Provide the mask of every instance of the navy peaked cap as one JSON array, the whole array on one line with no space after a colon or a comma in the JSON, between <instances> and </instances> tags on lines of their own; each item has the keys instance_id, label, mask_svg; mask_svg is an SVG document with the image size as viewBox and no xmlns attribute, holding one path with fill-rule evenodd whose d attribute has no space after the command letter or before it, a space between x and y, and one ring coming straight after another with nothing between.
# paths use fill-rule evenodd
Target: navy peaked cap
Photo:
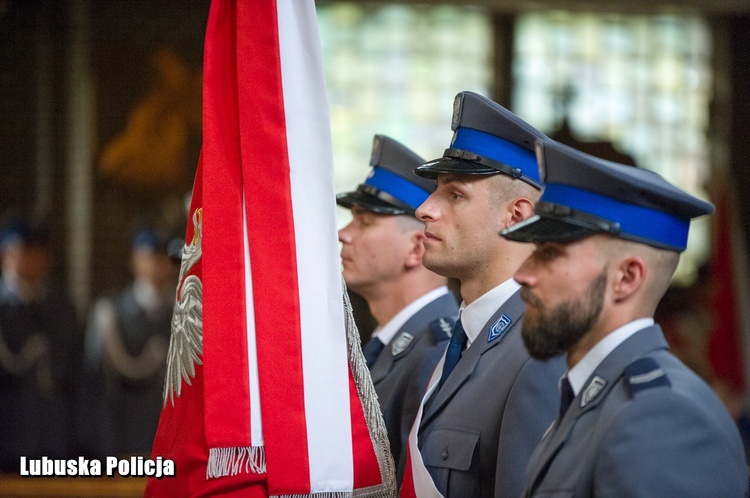
<instances>
[{"instance_id":1,"label":"navy peaked cap","mask_svg":"<svg viewBox=\"0 0 750 498\"><path fill-rule=\"evenodd\" d=\"M503 173L522 180L539 189L541 185L534 149L537 140L550 140L543 134L502 106L476 93L465 91L458 94L455 99L451 127L454 133L450 148L446 149L442 157L422 165L415 170L415 174L427 178L435 178L440 174L460 174L487 175Z\"/></svg>"},{"instance_id":2,"label":"navy peaked cap","mask_svg":"<svg viewBox=\"0 0 750 498\"><path fill-rule=\"evenodd\" d=\"M170 255L170 246L175 240L181 242L180 249L181 256L181 245L184 244L184 236L179 235L181 231L176 227L166 224L148 224L140 227L134 234L131 240L131 250L146 250L155 253L165 254Z\"/></svg>"},{"instance_id":3,"label":"navy peaked cap","mask_svg":"<svg viewBox=\"0 0 750 498\"><path fill-rule=\"evenodd\" d=\"M543 193L535 208L534 216L500 233L508 239L523 242L570 242L592 234L603 233L665 249L681 252L686 249L690 219L712 213L715 208L712 204L691 195L668 182L658 174L649 170L603 160L556 142L547 141L537 143L537 153L542 178L545 184Z\"/></svg>"},{"instance_id":4,"label":"navy peaked cap","mask_svg":"<svg viewBox=\"0 0 750 498\"><path fill-rule=\"evenodd\" d=\"M370 164L373 168L363 183L359 185L355 191L337 194L336 198L337 204L349 209L355 204L368 211L383 214L407 214L414 215L416 210L436 188L436 181L415 176L412 171L424 162L422 158L397 141L384 135L375 135L374 139Z\"/></svg>"},{"instance_id":5,"label":"navy peaked cap","mask_svg":"<svg viewBox=\"0 0 750 498\"><path fill-rule=\"evenodd\" d=\"M17 244L43 246L49 245L50 240L50 236L48 224L45 220L22 214L13 212L7 216L0 228L0 247L5 248L9 246Z\"/></svg>"}]
</instances>

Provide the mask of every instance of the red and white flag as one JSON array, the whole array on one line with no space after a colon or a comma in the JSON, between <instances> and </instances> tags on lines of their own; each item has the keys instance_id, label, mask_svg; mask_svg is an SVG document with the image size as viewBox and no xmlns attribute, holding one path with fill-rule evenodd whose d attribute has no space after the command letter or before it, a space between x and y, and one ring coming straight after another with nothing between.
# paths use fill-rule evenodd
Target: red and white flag
<instances>
[{"instance_id":1,"label":"red and white flag","mask_svg":"<svg viewBox=\"0 0 750 498\"><path fill-rule=\"evenodd\" d=\"M213 0L209 14L204 57L203 146L193 194L172 330L163 409L152 455L174 460L177 476L149 480L145 496L391 496L395 494L394 470L383 422L342 288L336 230L330 126L314 0Z\"/></svg>"}]
</instances>

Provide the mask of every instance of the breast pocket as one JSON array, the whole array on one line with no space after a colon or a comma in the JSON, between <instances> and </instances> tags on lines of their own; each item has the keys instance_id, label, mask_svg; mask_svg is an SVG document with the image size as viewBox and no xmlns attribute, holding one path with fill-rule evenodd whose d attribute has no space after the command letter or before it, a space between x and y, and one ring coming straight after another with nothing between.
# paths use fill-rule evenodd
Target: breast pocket
<instances>
[{"instance_id":1,"label":"breast pocket","mask_svg":"<svg viewBox=\"0 0 750 498\"><path fill-rule=\"evenodd\" d=\"M421 451L424 463L440 491L445 495L449 493L455 496L478 496L478 480L471 472L476 454L480 435L478 431L454 428L441 428L433 431L425 441Z\"/></svg>"}]
</instances>

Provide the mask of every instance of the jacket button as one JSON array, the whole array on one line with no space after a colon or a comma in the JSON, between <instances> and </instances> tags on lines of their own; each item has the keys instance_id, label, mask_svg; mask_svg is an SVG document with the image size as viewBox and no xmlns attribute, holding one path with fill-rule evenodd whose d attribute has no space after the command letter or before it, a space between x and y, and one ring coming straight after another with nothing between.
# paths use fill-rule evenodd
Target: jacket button
<instances>
[{"instance_id":1,"label":"jacket button","mask_svg":"<svg viewBox=\"0 0 750 498\"><path fill-rule=\"evenodd\" d=\"M447 460L448 459L449 453L447 449L445 449L442 454L441 456L443 461Z\"/></svg>"}]
</instances>

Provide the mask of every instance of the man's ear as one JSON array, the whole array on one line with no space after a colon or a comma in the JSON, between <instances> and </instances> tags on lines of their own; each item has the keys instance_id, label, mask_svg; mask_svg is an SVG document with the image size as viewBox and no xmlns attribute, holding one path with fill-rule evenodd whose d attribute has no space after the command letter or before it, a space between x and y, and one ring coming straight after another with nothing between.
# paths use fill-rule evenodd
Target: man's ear
<instances>
[{"instance_id":1,"label":"man's ear","mask_svg":"<svg viewBox=\"0 0 750 498\"><path fill-rule=\"evenodd\" d=\"M644 284L647 276L648 268L644 259L639 256L632 255L622 259L615 268L612 284L613 298L615 302L620 302L628 299L636 293Z\"/></svg>"},{"instance_id":2,"label":"man's ear","mask_svg":"<svg viewBox=\"0 0 750 498\"><path fill-rule=\"evenodd\" d=\"M513 199L509 206L509 216L508 228L530 217L534 214L534 205L532 201L524 197Z\"/></svg>"},{"instance_id":3,"label":"man's ear","mask_svg":"<svg viewBox=\"0 0 750 498\"><path fill-rule=\"evenodd\" d=\"M424 246L423 242L425 237L424 232L420 230L421 231L412 231L409 238L410 244L405 263L406 268L411 268L422 265L422 260L424 253Z\"/></svg>"}]
</instances>

